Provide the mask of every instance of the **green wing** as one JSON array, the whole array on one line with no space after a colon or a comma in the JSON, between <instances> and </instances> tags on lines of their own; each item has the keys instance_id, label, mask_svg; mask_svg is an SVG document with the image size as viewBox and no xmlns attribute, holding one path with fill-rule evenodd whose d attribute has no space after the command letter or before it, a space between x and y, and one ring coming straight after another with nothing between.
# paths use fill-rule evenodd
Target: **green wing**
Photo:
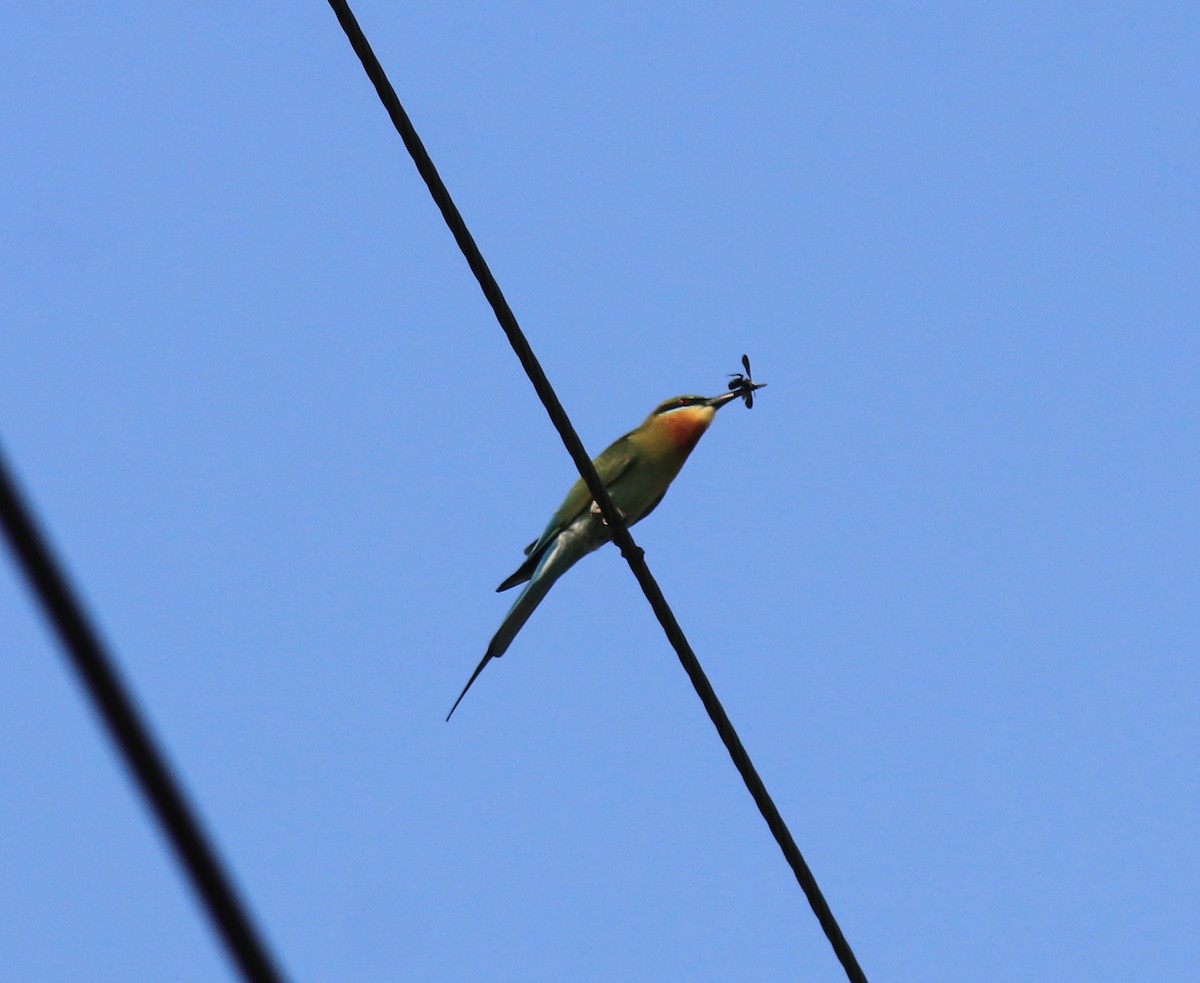
<instances>
[{"instance_id":1,"label":"green wing","mask_svg":"<svg viewBox=\"0 0 1200 983\"><path fill-rule=\"evenodd\" d=\"M524 551L527 558L518 569L497 588L501 592L529 579L537 565L544 550L556 535L592 504L592 498L581 477L572 486L563 502L554 514L540 537L529 544ZM637 459L637 447L625 436L616 441L592 461L602 482L608 488L629 470Z\"/></svg>"},{"instance_id":2,"label":"green wing","mask_svg":"<svg viewBox=\"0 0 1200 983\"><path fill-rule=\"evenodd\" d=\"M593 498L580 477L573 484L559 508L554 514L540 537L526 551L531 554L537 551L585 510L591 507ZM594 459L593 463L601 482L608 488L630 469L637 457L636 446L624 436L616 441Z\"/></svg>"},{"instance_id":3,"label":"green wing","mask_svg":"<svg viewBox=\"0 0 1200 983\"><path fill-rule=\"evenodd\" d=\"M530 553L536 552L562 530L569 526L583 510L592 508L592 494L581 478L577 478L558 509L547 524L545 530L529 549ZM615 441L593 461L596 471L605 487L610 486L634 464L634 445L623 437Z\"/></svg>"}]
</instances>

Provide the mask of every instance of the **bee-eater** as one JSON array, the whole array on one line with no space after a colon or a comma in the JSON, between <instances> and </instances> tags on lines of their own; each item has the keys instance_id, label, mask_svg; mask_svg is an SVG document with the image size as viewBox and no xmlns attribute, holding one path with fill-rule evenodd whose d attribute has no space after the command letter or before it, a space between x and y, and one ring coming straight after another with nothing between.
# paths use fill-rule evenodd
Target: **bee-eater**
<instances>
[{"instance_id":1,"label":"bee-eater","mask_svg":"<svg viewBox=\"0 0 1200 983\"><path fill-rule=\"evenodd\" d=\"M632 525L648 515L656 507L721 406L740 397L750 402L750 392L764 385L739 378L730 391L714 397L687 395L669 399L655 408L639 427L619 438L593 461L597 473L627 525ZM582 478L576 481L542 533L525 548L526 560L496 589L501 591L526 583L447 716L447 721L488 662L501 656L557 579L574 563L612 538Z\"/></svg>"}]
</instances>

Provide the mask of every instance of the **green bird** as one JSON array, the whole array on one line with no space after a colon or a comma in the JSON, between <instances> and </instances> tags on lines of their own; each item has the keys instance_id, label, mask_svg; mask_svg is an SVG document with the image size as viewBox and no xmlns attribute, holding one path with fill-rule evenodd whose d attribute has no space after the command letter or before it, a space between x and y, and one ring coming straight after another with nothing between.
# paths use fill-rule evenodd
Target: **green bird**
<instances>
[{"instance_id":1,"label":"green bird","mask_svg":"<svg viewBox=\"0 0 1200 983\"><path fill-rule=\"evenodd\" d=\"M714 397L691 395L678 396L659 404L639 426L614 442L594 460L595 470L627 525L632 525L652 513L713 419L717 409L740 397L751 406L753 390L765 386L739 374L730 385L730 391ZM581 477L574 484L540 536L525 548L526 559L496 590L501 591L526 584L492 639L484 655L449 712L447 721L489 661L502 655L556 580L580 559L611 539L611 534Z\"/></svg>"}]
</instances>

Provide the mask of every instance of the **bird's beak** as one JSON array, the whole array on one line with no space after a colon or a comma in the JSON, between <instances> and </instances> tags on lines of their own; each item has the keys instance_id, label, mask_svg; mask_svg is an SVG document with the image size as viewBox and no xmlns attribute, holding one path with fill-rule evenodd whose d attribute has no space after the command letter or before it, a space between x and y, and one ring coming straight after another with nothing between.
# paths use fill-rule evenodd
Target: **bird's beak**
<instances>
[{"instance_id":1,"label":"bird's beak","mask_svg":"<svg viewBox=\"0 0 1200 983\"><path fill-rule=\"evenodd\" d=\"M718 409L732 401L743 397L747 391L751 392L765 387L767 383L753 383L740 389L735 390L723 393L708 400L708 405L716 409Z\"/></svg>"},{"instance_id":2,"label":"bird's beak","mask_svg":"<svg viewBox=\"0 0 1200 983\"><path fill-rule=\"evenodd\" d=\"M738 398L739 394L733 390L714 397L708 400L708 405L717 409Z\"/></svg>"}]
</instances>

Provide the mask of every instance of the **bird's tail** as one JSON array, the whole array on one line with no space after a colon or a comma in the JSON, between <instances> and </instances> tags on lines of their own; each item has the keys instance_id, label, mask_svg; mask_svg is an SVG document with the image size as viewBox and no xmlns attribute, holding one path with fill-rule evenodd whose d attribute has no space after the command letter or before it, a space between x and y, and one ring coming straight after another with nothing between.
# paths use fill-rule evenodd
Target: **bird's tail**
<instances>
[{"instance_id":1,"label":"bird's tail","mask_svg":"<svg viewBox=\"0 0 1200 983\"><path fill-rule=\"evenodd\" d=\"M568 530L559 535L557 539L542 555L528 582L519 595L492 639L485 654L469 679L446 717L448 721L472 684L491 660L504 654L519 631L559 577L580 558L595 549L603 540L589 538L573 530Z\"/></svg>"},{"instance_id":2,"label":"bird's tail","mask_svg":"<svg viewBox=\"0 0 1200 983\"><path fill-rule=\"evenodd\" d=\"M534 576L527 584L518 597L491 641L485 654L465 685L446 717L447 722L467 692L488 663L494 658L500 658L508 648L518 632L547 593L558 576L547 571L542 577Z\"/></svg>"}]
</instances>

